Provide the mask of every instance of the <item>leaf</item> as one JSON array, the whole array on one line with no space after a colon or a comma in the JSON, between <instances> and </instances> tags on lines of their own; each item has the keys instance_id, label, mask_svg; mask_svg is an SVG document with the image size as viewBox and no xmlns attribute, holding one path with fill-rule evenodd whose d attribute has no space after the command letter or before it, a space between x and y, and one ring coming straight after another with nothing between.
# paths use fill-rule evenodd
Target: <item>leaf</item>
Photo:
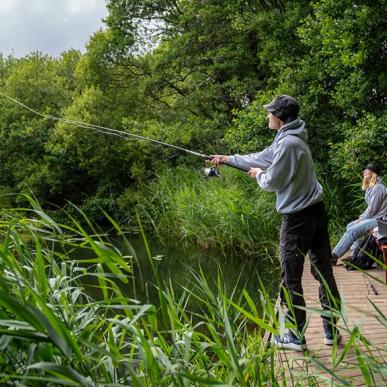
<instances>
[{"instance_id":1,"label":"leaf","mask_svg":"<svg viewBox=\"0 0 387 387\"><path fill-rule=\"evenodd\" d=\"M45 267L42 254L39 238L36 237L35 240L36 255L34 269L35 276L37 279L38 287L41 298L45 301L47 293L48 288L48 284Z\"/></svg>"},{"instance_id":2,"label":"leaf","mask_svg":"<svg viewBox=\"0 0 387 387\"><path fill-rule=\"evenodd\" d=\"M31 365L25 369L36 369L44 371L49 373L67 382L72 382L75 386L80 384L83 386L90 387L94 387L95 385L90 379L85 377L81 375L70 367L66 366L58 365L54 363L43 362L39 362Z\"/></svg>"},{"instance_id":3,"label":"leaf","mask_svg":"<svg viewBox=\"0 0 387 387\"><path fill-rule=\"evenodd\" d=\"M258 317L255 316L240 306L236 304L232 301L231 303L235 309L236 309L240 312L246 317L262 328L268 331L273 334L276 334L277 330L272 326L267 323L263 320Z\"/></svg>"}]
</instances>

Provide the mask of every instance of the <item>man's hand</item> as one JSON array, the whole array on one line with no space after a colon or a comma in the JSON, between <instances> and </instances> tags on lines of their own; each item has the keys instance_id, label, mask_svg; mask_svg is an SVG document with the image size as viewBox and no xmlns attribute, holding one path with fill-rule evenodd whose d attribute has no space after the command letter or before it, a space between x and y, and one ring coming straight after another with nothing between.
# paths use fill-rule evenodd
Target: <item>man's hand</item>
<instances>
[{"instance_id":1,"label":"man's hand","mask_svg":"<svg viewBox=\"0 0 387 387\"><path fill-rule=\"evenodd\" d=\"M248 175L255 179L256 179L257 174L261 173L262 171L263 173L263 170L259 168L252 168L248 171Z\"/></svg>"},{"instance_id":2,"label":"man's hand","mask_svg":"<svg viewBox=\"0 0 387 387\"><path fill-rule=\"evenodd\" d=\"M210 160L211 164L212 164L216 166L223 163L228 162L229 158L229 156L223 155L209 155L213 158Z\"/></svg>"}]
</instances>

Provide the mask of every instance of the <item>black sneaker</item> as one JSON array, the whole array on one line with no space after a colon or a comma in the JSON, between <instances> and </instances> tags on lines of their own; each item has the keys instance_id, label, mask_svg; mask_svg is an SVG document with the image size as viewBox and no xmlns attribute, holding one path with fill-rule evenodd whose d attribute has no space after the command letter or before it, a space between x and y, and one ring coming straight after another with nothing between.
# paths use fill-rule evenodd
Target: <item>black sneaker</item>
<instances>
[{"instance_id":1,"label":"black sneaker","mask_svg":"<svg viewBox=\"0 0 387 387\"><path fill-rule=\"evenodd\" d=\"M275 336L274 339L274 344L279 348L297 351L302 351L306 349L306 344L305 339L300 339L296 337L293 333L289 331L289 332L284 335L283 337L279 336Z\"/></svg>"},{"instance_id":2,"label":"black sneaker","mask_svg":"<svg viewBox=\"0 0 387 387\"><path fill-rule=\"evenodd\" d=\"M341 261L344 265L346 265L352 262L352 257L345 257L347 258L342 258Z\"/></svg>"},{"instance_id":3,"label":"black sneaker","mask_svg":"<svg viewBox=\"0 0 387 387\"><path fill-rule=\"evenodd\" d=\"M337 331L335 335L331 333L325 334L324 340L324 344L329 346L333 346L335 344L333 343L339 344L342 338L342 337L339 331Z\"/></svg>"}]
</instances>

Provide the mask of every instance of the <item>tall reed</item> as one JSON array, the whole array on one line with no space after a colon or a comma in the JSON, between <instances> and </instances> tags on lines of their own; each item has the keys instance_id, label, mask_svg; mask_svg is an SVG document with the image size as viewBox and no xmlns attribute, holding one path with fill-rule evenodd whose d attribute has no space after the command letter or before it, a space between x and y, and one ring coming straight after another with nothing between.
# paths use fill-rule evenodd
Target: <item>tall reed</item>
<instances>
[{"instance_id":1,"label":"tall reed","mask_svg":"<svg viewBox=\"0 0 387 387\"><path fill-rule=\"evenodd\" d=\"M192 240L203 247L218 246L224 249L235 249L249 255L259 252L266 251L272 256L276 255L278 241L279 217L275 210L275 196L259 189L256 183L242 172L229 169L222 168L220 178L205 178L195 171L176 168L175 170L165 171L160 175L159 179L149 186L148 193L136 208L142 217L148 221L161 236L173 235L184 240Z\"/></svg>"},{"instance_id":2,"label":"tall reed","mask_svg":"<svg viewBox=\"0 0 387 387\"><path fill-rule=\"evenodd\" d=\"M272 300L263 287L257 287L256 295L227 290L219 270L216 291L210 286L204 272L191 272L192 281L177 298L172 284L164 283L154 269L154 285L157 289L159 300L154 304L146 304L126 297L119 283L130 285L133 273L134 257L125 255L105 240L83 214L88 232L74 218L72 226L57 224L30 198L32 208L2 214L0 228L0 377L1 385L32 385L37 386L58 385L107 386L122 385L145 386L178 386L235 385L242 386L285 385L284 373L274 364L275 352L263 339L265 332L278 333L282 325L277 320ZM379 359L359 355L359 364L366 380L372 382L375 374L384 372ZM347 350L360 350L359 341L365 343L359 329L348 330L350 338ZM83 284L91 278L95 278L95 286L99 291L99 298L92 298ZM190 298L201 307L192 312L189 307ZM110 219L118 234L125 238L116 221ZM301 375L306 385L312 385L309 374ZM336 379L336 370L332 367L331 377ZM345 353L333 361L338 362L345 358Z\"/></svg>"},{"instance_id":3,"label":"tall reed","mask_svg":"<svg viewBox=\"0 0 387 387\"><path fill-rule=\"evenodd\" d=\"M274 380L274 374L263 365L267 355L261 334L250 334L240 305L244 303L242 295L236 298L235 291L227 292L220 273L215 294L203 273L192 272L192 284L177 298L171 285L162 283L155 269L154 277L159 296L158 305L144 304L123 294L118 283L129 283L132 273L133 257L125 256L96 233L90 222L87 233L77 220L72 219L73 226L57 224L30 198L33 208L3 214L0 230L1 239L0 250L0 329L1 335L0 382L33 385L59 384L68 385L134 385L138 386L235 384L248 385L252 376L257 380ZM100 294L98 299L91 298L82 283L88 281L93 276ZM192 313L187 306L192 297L201 307ZM86 259L81 256L70 258L81 251L88 251ZM118 234L123 234L118 224L111 220ZM261 317L255 316L256 321L261 321Z\"/></svg>"}]
</instances>

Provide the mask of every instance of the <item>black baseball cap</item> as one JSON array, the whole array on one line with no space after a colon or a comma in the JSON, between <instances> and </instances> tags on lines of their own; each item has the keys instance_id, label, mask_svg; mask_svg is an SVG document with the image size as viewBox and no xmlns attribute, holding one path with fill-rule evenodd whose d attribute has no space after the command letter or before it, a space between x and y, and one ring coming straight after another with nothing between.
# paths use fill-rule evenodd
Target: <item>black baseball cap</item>
<instances>
[{"instance_id":1,"label":"black baseball cap","mask_svg":"<svg viewBox=\"0 0 387 387\"><path fill-rule=\"evenodd\" d=\"M276 97L268 104L263 105L263 107L266 111L270 112L277 117L283 121L285 121L289 117L297 118L299 110L299 105L297 101L293 97L286 95L281 95Z\"/></svg>"},{"instance_id":2,"label":"black baseball cap","mask_svg":"<svg viewBox=\"0 0 387 387\"><path fill-rule=\"evenodd\" d=\"M377 174L378 175L380 174L381 170L380 166L378 164L374 163L370 163L366 165L365 169L367 169Z\"/></svg>"}]
</instances>

